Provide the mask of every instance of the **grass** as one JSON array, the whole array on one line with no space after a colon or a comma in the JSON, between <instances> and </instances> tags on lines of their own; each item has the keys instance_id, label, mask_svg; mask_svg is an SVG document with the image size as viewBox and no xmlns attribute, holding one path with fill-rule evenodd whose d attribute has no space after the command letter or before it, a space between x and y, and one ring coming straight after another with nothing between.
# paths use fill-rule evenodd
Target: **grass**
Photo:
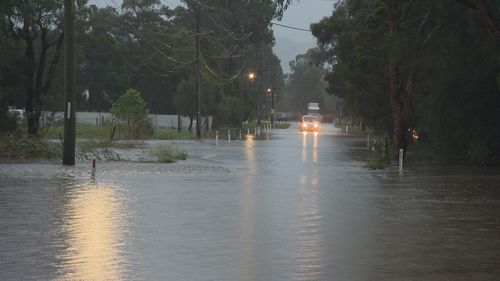
<instances>
[{"instance_id":1,"label":"grass","mask_svg":"<svg viewBox=\"0 0 500 281\"><path fill-rule=\"evenodd\" d=\"M169 146L160 145L162 146L160 146L155 147L152 151L152 155L156 161L156 162L163 163L172 163L176 161L177 160L186 160L188 156L188 154L187 153L182 151L178 151Z\"/></svg>"},{"instance_id":2,"label":"grass","mask_svg":"<svg viewBox=\"0 0 500 281\"><path fill-rule=\"evenodd\" d=\"M109 140L112 130L112 125L97 126L89 124L76 124L76 139L88 139ZM146 135L141 139L153 139L168 140L191 139L195 138L194 134L188 131L182 131L180 132L172 130L173 131L156 131L151 135ZM62 125L52 126L43 127L40 134L46 138L53 139L59 139L63 137L64 129ZM114 146L121 144L113 141ZM102 145L106 142L98 142ZM116 133L115 136L116 139Z\"/></svg>"},{"instance_id":3,"label":"grass","mask_svg":"<svg viewBox=\"0 0 500 281\"><path fill-rule=\"evenodd\" d=\"M191 139L195 138L195 134L194 133L187 131L182 131L180 132L172 130L173 131L156 131L154 132L152 137L153 139L168 140Z\"/></svg>"},{"instance_id":4,"label":"grass","mask_svg":"<svg viewBox=\"0 0 500 281\"><path fill-rule=\"evenodd\" d=\"M112 129L111 125L98 126L87 124L82 124L76 123L76 138L103 139L109 139ZM41 135L47 138L58 139L62 137L64 133L64 126L60 125L58 126L50 126L42 128Z\"/></svg>"},{"instance_id":5,"label":"grass","mask_svg":"<svg viewBox=\"0 0 500 281\"><path fill-rule=\"evenodd\" d=\"M366 167L370 169L383 169L387 168L390 164L390 161L386 161L388 160L384 158L380 158L376 157L378 158L373 158L369 160L368 161Z\"/></svg>"},{"instance_id":6,"label":"grass","mask_svg":"<svg viewBox=\"0 0 500 281\"><path fill-rule=\"evenodd\" d=\"M275 122L274 124L276 129L288 129L291 125L291 123L277 123Z\"/></svg>"},{"instance_id":7,"label":"grass","mask_svg":"<svg viewBox=\"0 0 500 281\"><path fill-rule=\"evenodd\" d=\"M58 143L52 142L48 140L39 138L25 138L17 139L12 137L4 136L0 136L0 159L56 159L62 157L62 145Z\"/></svg>"}]
</instances>

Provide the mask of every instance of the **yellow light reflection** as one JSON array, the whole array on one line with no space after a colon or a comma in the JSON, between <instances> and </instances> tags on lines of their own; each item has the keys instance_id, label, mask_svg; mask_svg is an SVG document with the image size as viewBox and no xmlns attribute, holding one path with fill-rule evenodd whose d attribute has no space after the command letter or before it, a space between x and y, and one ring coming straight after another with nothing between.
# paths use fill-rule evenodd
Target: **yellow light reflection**
<instances>
[{"instance_id":1,"label":"yellow light reflection","mask_svg":"<svg viewBox=\"0 0 500 281\"><path fill-rule=\"evenodd\" d=\"M120 204L116 201L115 187L106 185L94 185L86 187L80 187L79 193L69 200L67 216L64 221L66 231L69 237L68 245L68 249L64 255L65 265L65 275L59 280L122 280L122 258L120 255L119 247L122 240L122 218L123 214Z\"/></svg>"},{"instance_id":2,"label":"yellow light reflection","mask_svg":"<svg viewBox=\"0 0 500 281\"><path fill-rule=\"evenodd\" d=\"M241 194L240 224L239 229L239 235L241 251L239 253L237 267L240 276L251 276L256 273L252 265L254 260L256 259L255 246L257 244L256 237L256 220L255 216L256 208L256 202L254 190L255 183L255 179L257 176L257 165L255 157L255 138L249 135L245 143L245 156L248 167L248 173L244 179Z\"/></svg>"}]
</instances>

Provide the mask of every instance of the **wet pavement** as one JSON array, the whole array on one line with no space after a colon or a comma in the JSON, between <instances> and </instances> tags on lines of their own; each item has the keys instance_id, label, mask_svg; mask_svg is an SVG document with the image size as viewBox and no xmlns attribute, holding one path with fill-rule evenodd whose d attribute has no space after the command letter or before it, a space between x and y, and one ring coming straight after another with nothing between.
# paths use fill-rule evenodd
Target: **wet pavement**
<instances>
[{"instance_id":1,"label":"wet pavement","mask_svg":"<svg viewBox=\"0 0 500 281\"><path fill-rule=\"evenodd\" d=\"M395 169L371 170L364 168L365 140L347 136L325 124L320 134L302 134L295 128L274 131L262 140L231 141L178 142L171 144L189 152L189 160L170 164L152 164L129 162L99 162L95 181L90 180L90 162L80 162L73 168L49 162L0 164L0 280L299 280L500 280L500 170L412 165L401 174Z\"/></svg>"}]
</instances>

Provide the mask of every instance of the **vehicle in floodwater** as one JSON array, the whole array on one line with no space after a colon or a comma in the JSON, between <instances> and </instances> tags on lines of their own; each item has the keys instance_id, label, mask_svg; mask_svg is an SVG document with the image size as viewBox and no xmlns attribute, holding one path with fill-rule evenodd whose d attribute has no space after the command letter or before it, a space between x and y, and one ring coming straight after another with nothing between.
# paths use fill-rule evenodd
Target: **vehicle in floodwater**
<instances>
[{"instance_id":1,"label":"vehicle in floodwater","mask_svg":"<svg viewBox=\"0 0 500 281\"><path fill-rule=\"evenodd\" d=\"M301 131L308 131L319 132L319 120L318 116L314 115L304 115L302 118Z\"/></svg>"}]
</instances>

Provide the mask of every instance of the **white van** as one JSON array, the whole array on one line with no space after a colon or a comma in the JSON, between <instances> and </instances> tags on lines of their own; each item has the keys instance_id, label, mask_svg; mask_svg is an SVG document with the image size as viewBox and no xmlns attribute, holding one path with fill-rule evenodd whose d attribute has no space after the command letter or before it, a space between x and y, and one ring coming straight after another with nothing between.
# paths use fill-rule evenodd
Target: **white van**
<instances>
[{"instance_id":1,"label":"white van","mask_svg":"<svg viewBox=\"0 0 500 281\"><path fill-rule=\"evenodd\" d=\"M314 115L304 115L302 118L301 130L304 131L311 131L318 132L319 130L319 120L318 116Z\"/></svg>"}]
</instances>

